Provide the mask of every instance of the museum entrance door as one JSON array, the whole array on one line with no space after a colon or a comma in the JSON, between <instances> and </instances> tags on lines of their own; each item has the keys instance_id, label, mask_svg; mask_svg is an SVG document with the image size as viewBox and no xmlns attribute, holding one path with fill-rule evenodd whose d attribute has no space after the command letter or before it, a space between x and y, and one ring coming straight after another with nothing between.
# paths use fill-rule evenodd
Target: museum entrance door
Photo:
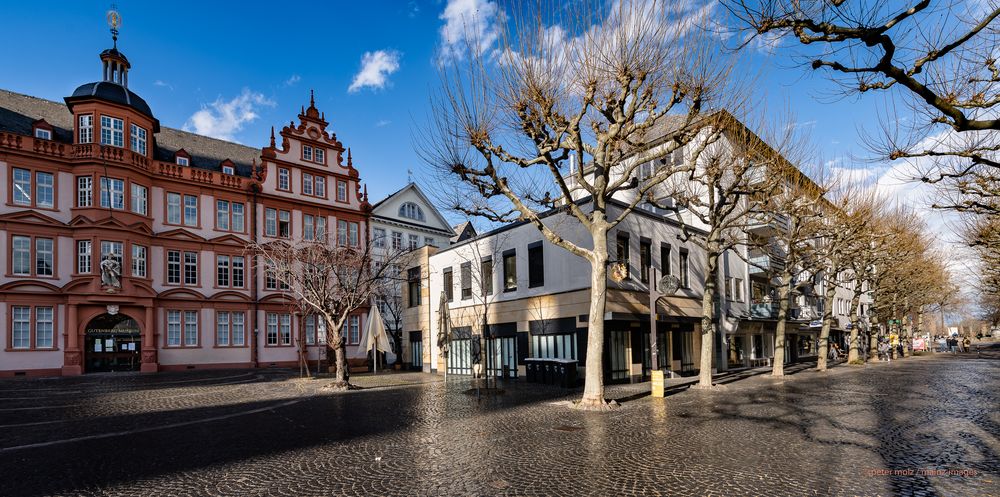
<instances>
[{"instance_id":1,"label":"museum entrance door","mask_svg":"<svg viewBox=\"0 0 1000 497\"><path fill-rule=\"evenodd\" d=\"M89 322L85 330L85 372L139 371L141 366L141 331L137 321L123 314L117 314L113 315L105 313L96 317Z\"/></svg>"}]
</instances>

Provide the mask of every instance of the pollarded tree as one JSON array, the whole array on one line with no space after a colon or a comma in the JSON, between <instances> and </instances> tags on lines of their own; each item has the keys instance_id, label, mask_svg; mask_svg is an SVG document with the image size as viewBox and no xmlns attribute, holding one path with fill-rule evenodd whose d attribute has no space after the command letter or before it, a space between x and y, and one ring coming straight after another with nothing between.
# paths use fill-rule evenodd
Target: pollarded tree
<instances>
[{"instance_id":1,"label":"pollarded tree","mask_svg":"<svg viewBox=\"0 0 1000 497\"><path fill-rule=\"evenodd\" d=\"M792 126L774 126L787 134L772 140L779 145L773 148L730 114L721 111L712 115L703 133L690 149L695 152L689 161L693 166L689 172L674 175L666 180L666 194L676 203L675 214L687 234L688 228L696 227L705 234L687 237L705 251L704 292L702 298L701 347L699 387L712 387L712 367L716 336L721 327L719 307L720 258L726 251L740 256L740 249L748 244L747 232L752 225L773 221L774 214L768 207L769 199L778 192L785 179L801 173L778 151L790 149Z\"/></svg>"},{"instance_id":2,"label":"pollarded tree","mask_svg":"<svg viewBox=\"0 0 1000 497\"><path fill-rule=\"evenodd\" d=\"M399 254L389 255L380 250L378 257L374 257L373 242L364 237L355 245L333 245L313 240L278 241L265 244L253 244L248 248L249 252L260 257L265 271L265 278L273 279L278 287L286 290L296 301L303 313L317 316L325 324L327 356L334 355L336 367L336 388L348 388L346 369L347 365L342 332L343 326L351 312L369 305L374 296L390 278ZM324 328L317 326L317 333Z\"/></svg>"},{"instance_id":3,"label":"pollarded tree","mask_svg":"<svg viewBox=\"0 0 1000 497\"><path fill-rule=\"evenodd\" d=\"M960 182L985 178L985 194L995 199L1000 190L997 180L1000 120L995 112L1000 104L1000 78L995 49L1000 43L1000 30L996 29L1000 6L995 1L971 2L912 0L905 2L847 2L840 0L724 0L738 28L742 28L746 44L759 35L777 42L777 50L791 51L814 70L826 70L845 95L879 93L901 98L913 111L914 119L903 120L893 112L883 118L884 138L870 144L885 159L927 158L934 166L923 170L922 180L930 182L944 181L956 189ZM946 207L967 208L975 206L961 203Z\"/></svg>"},{"instance_id":4,"label":"pollarded tree","mask_svg":"<svg viewBox=\"0 0 1000 497\"><path fill-rule=\"evenodd\" d=\"M499 17L499 48L483 47L483 40L468 36L469 60L442 70L442 90L433 103L433 125L422 141L422 156L446 177L462 186L452 206L465 214L495 222L525 221L536 227L549 242L590 262L591 280L585 386L580 408L605 409L603 377L604 322L609 259L608 233L641 204L656 185L690 165L665 162L641 182L638 178L639 166L688 145L707 124L702 109L737 107L724 99L745 95L728 84L731 61L714 46L716 39L697 27L705 18L704 12L652 2L626 1L612 3L582 2L550 9L522 3L522 9ZM553 210L588 234L583 242L573 242L544 222L543 213ZM655 136L660 144L650 150L644 146ZM580 167L568 168L571 158Z\"/></svg>"}]
</instances>

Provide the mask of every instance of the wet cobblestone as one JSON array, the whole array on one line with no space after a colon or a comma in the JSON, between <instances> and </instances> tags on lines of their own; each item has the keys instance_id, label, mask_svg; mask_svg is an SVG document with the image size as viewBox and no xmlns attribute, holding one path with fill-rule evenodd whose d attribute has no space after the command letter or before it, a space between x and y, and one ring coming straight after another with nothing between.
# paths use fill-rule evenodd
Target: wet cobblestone
<instances>
[{"instance_id":1,"label":"wet cobblestone","mask_svg":"<svg viewBox=\"0 0 1000 497\"><path fill-rule=\"evenodd\" d=\"M857 367L839 366L823 374L799 368L782 380L751 372L732 374L722 390L686 390L686 381L675 381L665 400L641 396L643 386L612 386L608 396L629 400L612 413L589 413L567 409L564 402L577 396L557 388L511 382L499 384L502 394L470 395L470 381L411 373L357 381L378 388L338 393L324 391L321 381L299 380L281 371L227 371L0 381L0 474L7 474L0 495L835 495L1000 495L1000 358L988 352L981 357L930 356ZM919 474L926 471L965 471L961 474Z\"/></svg>"}]
</instances>

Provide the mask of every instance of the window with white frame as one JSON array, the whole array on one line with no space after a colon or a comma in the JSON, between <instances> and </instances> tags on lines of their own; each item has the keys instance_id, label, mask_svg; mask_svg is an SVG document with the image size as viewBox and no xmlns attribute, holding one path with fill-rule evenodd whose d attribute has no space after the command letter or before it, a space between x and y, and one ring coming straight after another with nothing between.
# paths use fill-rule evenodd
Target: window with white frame
<instances>
[{"instance_id":1,"label":"window with white frame","mask_svg":"<svg viewBox=\"0 0 1000 497\"><path fill-rule=\"evenodd\" d=\"M347 246L347 227L348 223L344 220L338 220L338 245L343 246Z\"/></svg>"},{"instance_id":2,"label":"window with white frame","mask_svg":"<svg viewBox=\"0 0 1000 497\"><path fill-rule=\"evenodd\" d=\"M385 243L386 231L382 228L373 228L373 243L374 247L379 248L385 248Z\"/></svg>"},{"instance_id":3,"label":"window with white frame","mask_svg":"<svg viewBox=\"0 0 1000 497\"><path fill-rule=\"evenodd\" d=\"M133 123L130 126L130 138L131 150L142 155L146 155L147 149L147 133L145 129Z\"/></svg>"},{"instance_id":4,"label":"window with white frame","mask_svg":"<svg viewBox=\"0 0 1000 497\"><path fill-rule=\"evenodd\" d=\"M277 235L277 210L272 208L265 208L265 236L276 237Z\"/></svg>"},{"instance_id":5,"label":"window with white frame","mask_svg":"<svg viewBox=\"0 0 1000 497\"><path fill-rule=\"evenodd\" d=\"M743 287L745 282L740 278L734 278L734 289L733 287L734 300L738 302L744 302L744 291Z\"/></svg>"},{"instance_id":6,"label":"window with white frame","mask_svg":"<svg viewBox=\"0 0 1000 497\"><path fill-rule=\"evenodd\" d=\"M316 176L314 181L315 183L314 187L315 196L325 198L326 196L325 189L326 191L326 178L322 176Z\"/></svg>"},{"instance_id":7,"label":"window with white frame","mask_svg":"<svg viewBox=\"0 0 1000 497\"><path fill-rule=\"evenodd\" d=\"M431 246L435 246L435 239L431 237L424 237L424 245Z\"/></svg>"},{"instance_id":8,"label":"window with white frame","mask_svg":"<svg viewBox=\"0 0 1000 497\"><path fill-rule=\"evenodd\" d=\"M419 244L419 236L415 234L409 234L408 236L409 246L409 250L414 250L418 248Z\"/></svg>"},{"instance_id":9,"label":"window with white frame","mask_svg":"<svg viewBox=\"0 0 1000 497\"><path fill-rule=\"evenodd\" d=\"M235 174L235 170L233 166L225 165L223 167L222 165L222 170L223 174L229 175L233 175Z\"/></svg>"},{"instance_id":10,"label":"window with white frame","mask_svg":"<svg viewBox=\"0 0 1000 497\"><path fill-rule=\"evenodd\" d=\"M348 226L349 230L349 242L351 246L355 247L359 246L360 242L359 235L360 235L359 228L359 224L356 222L350 222Z\"/></svg>"},{"instance_id":11,"label":"window with white frame","mask_svg":"<svg viewBox=\"0 0 1000 497\"><path fill-rule=\"evenodd\" d=\"M181 282L181 252L176 250L167 250L167 284L175 284L179 285Z\"/></svg>"},{"instance_id":12,"label":"window with white frame","mask_svg":"<svg viewBox=\"0 0 1000 497\"><path fill-rule=\"evenodd\" d=\"M35 207L51 208L54 207L54 174L46 172L36 172L36 190Z\"/></svg>"},{"instance_id":13,"label":"window with white frame","mask_svg":"<svg viewBox=\"0 0 1000 497\"><path fill-rule=\"evenodd\" d=\"M245 204L238 202L233 202L231 205L231 227L233 232L241 233L245 231Z\"/></svg>"},{"instance_id":14,"label":"window with white frame","mask_svg":"<svg viewBox=\"0 0 1000 497\"><path fill-rule=\"evenodd\" d=\"M181 311L175 310L167 310L166 315L167 341L166 346L181 346L181 336L182 322Z\"/></svg>"},{"instance_id":15,"label":"window with white frame","mask_svg":"<svg viewBox=\"0 0 1000 497\"><path fill-rule=\"evenodd\" d=\"M89 274L92 270L92 242L89 240L77 240L77 274Z\"/></svg>"},{"instance_id":16,"label":"window with white frame","mask_svg":"<svg viewBox=\"0 0 1000 497\"><path fill-rule=\"evenodd\" d=\"M31 276L31 237L27 236L13 236L11 239L12 254L11 265L13 275L22 276Z\"/></svg>"},{"instance_id":17,"label":"window with white frame","mask_svg":"<svg viewBox=\"0 0 1000 497\"><path fill-rule=\"evenodd\" d=\"M93 204L93 178L90 176L79 176L77 179L77 207L91 207Z\"/></svg>"},{"instance_id":18,"label":"window with white frame","mask_svg":"<svg viewBox=\"0 0 1000 497\"><path fill-rule=\"evenodd\" d=\"M289 211L279 210L278 215L278 235L283 238L291 238L291 215Z\"/></svg>"},{"instance_id":19,"label":"window with white frame","mask_svg":"<svg viewBox=\"0 0 1000 497\"><path fill-rule=\"evenodd\" d=\"M93 142L93 114L83 114L78 117L78 143L83 144L88 144Z\"/></svg>"},{"instance_id":20,"label":"window with white frame","mask_svg":"<svg viewBox=\"0 0 1000 497\"><path fill-rule=\"evenodd\" d=\"M147 275L147 247L141 245L133 244L131 257L132 259L132 276L135 277L145 278Z\"/></svg>"},{"instance_id":21,"label":"window with white frame","mask_svg":"<svg viewBox=\"0 0 1000 497\"><path fill-rule=\"evenodd\" d=\"M302 182L302 193L306 195L313 195L313 183L314 185L313 175L308 173L303 173Z\"/></svg>"},{"instance_id":22,"label":"window with white frame","mask_svg":"<svg viewBox=\"0 0 1000 497\"><path fill-rule=\"evenodd\" d=\"M401 217L424 222L425 218L423 210L417 205L411 202L406 202L400 206L398 213Z\"/></svg>"},{"instance_id":23,"label":"window with white frame","mask_svg":"<svg viewBox=\"0 0 1000 497\"><path fill-rule=\"evenodd\" d=\"M31 205L31 194L32 190L31 171L19 168L13 168L13 203L21 205Z\"/></svg>"},{"instance_id":24,"label":"window with white frame","mask_svg":"<svg viewBox=\"0 0 1000 497\"><path fill-rule=\"evenodd\" d=\"M147 187L133 183L131 186L131 208L132 212L145 216L148 211L148 191Z\"/></svg>"},{"instance_id":25,"label":"window with white frame","mask_svg":"<svg viewBox=\"0 0 1000 497\"><path fill-rule=\"evenodd\" d=\"M180 166L189 166L190 163L189 158L181 156L177 156L175 159L176 164Z\"/></svg>"},{"instance_id":26,"label":"window with white frame","mask_svg":"<svg viewBox=\"0 0 1000 497\"><path fill-rule=\"evenodd\" d=\"M325 150L321 148L317 147L314 152L314 162L322 164L326 163L325 162Z\"/></svg>"},{"instance_id":27,"label":"window with white frame","mask_svg":"<svg viewBox=\"0 0 1000 497\"><path fill-rule=\"evenodd\" d=\"M325 241L326 233L326 218L322 216L315 216L304 214L303 217L303 238L310 241L314 240L319 241Z\"/></svg>"},{"instance_id":28,"label":"window with white frame","mask_svg":"<svg viewBox=\"0 0 1000 497\"><path fill-rule=\"evenodd\" d=\"M198 346L198 311L184 311L184 346Z\"/></svg>"},{"instance_id":29,"label":"window with white frame","mask_svg":"<svg viewBox=\"0 0 1000 497\"><path fill-rule=\"evenodd\" d=\"M189 286L198 285L198 254L195 252L190 252L186 251L184 254L184 284Z\"/></svg>"},{"instance_id":30,"label":"window with white frame","mask_svg":"<svg viewBox=\"0 0 1000 497\"><path fill-rule=\"evenodd\" d=\"M125 209L124 202L124 187L125 183L122 179L103 177L101 179L101 190L100 194L101 200L101 207L121 210Z\"/></svg>"},{"instance_id":31,"label":"window with white frame","mask_svg":"<svg viewBox=\"0 0 1000 497\"><path fill-rule=\"evenodd\" d=\"M242 256L231 256L231 288L244 288L245 284L245 258Z\"/></svg>"},{"instance_id":32,"label":"window with white frame","mask_svg":"<svg viewBox=\"0 0 1000 497\"><path fill-rule=\"evenodd\" d=\"M167 215L166 224L181 224L181 196L180 194L168 192L166 195L167 209Z\"/></svg>"},{"instance_id":33,"label":"window with white frame","mask_svg":"<svg viewBox=\"0 0 1000 497\"><path fill-rule=\"evenodd\" d=\"M337 180L337 200L343 202L347 202L347 182Z\"/></svg>"},{"instance_id":34,"label":"window with white frame","mask_svg":"<svg viewBox=\"0 0 1000 497\"><path fill-rule=\"evenodd\" d=\"M184 224L187 226L198 226L198 200L197 196L191 195L184 195Z\"/></svg>"},{"instance_id":35,"label":"window with white frame","mask_svg":"<svg viewBox=\"0 0 1000 497\"><path fill-rule=\"evenodd\" d=\"M35 276L54 276L54 247L53 240L49 238L35 238L35 255L36 259L35 268Z\"/></svg>"},{"instance_id":36,"label":"window with white frame","mask_svg":"<svg viewBox=\"0 0 1000 497\"><path fill-rule=\"evenodd\" d=\"M224 347L230 346L235 347L240 347L245 345L245 313L237 311L217 311L216 345Z\"/></svg>"},{"instance_id":37,"label":"window with white frame","mask_svg":"<svg viewBox=\"0 0 1000 497\"><path fill-rule=\"evenodd\" d=\"M49 306L11 306L11 348L16 350L39 349L50 349L55 347L54 324L54 308Z\"/></svg>"},{"instance_id":38,"label":"window with white frame","mask_svg":"<svg viewBox=\"0 0 1000 497\"><path fill-rule=\"evenodd\" d=\"M228 287L230 284L230 257L227 255L217 255L217 287Z\"/></svg>"},{"instance_id":39,"label":"window with white frame","mask_svg":"<svg viewBox=\"0 0 1000 497\"><path fill-rule=\"evenodd\" d=\"M124 120L102 115L101 118L101 144L113 146L121 148L124 147Z\"/></svg>"},{"instance_id":40,"label":"window with white frame","mask_svg":"<svg viewBox=\"0 0 1000 497\"><path fill-rule=\"evenodd\" d=\"M309 161L313 161L313 148L308 145L303 145L302 150L302 156L303 160Z\"/></svg>"},{"instance_id":41,"label":"window with white frame","mask_svg":"<svg viewBox=\"0 0 1000 497\"><path fill-rule=\"evenodd\" d=\"M401 250L403 247L403 235L401 232L393 231L392 234L392 250Z\"/></svg>"},{"instance_id":42,"label":"window with white frame","mask_svg":"<svg viewBox=\"0 0 1000 497\"><path fill-rule=\"evenodd\" d=\"M278 168L278 189L283 190L290 190L290 184L289 180L290 176L289 170L286 168Z\"/></svg>"},{"instance_id":43,"label":"window with white frame","mask_svg":"<svg viewBox=\"0 0 1000 497\"><path fill-rule=\"evenodd\" d=\"M217 200L216 217L217 215L216 224L216 229L224 231L230 231L230 201Z\"/></svg>"},{"instance_id":44,"label":"window with white frame","mask_svg":"<svg viewBox=\"0 0 1000 497\"><path fill-rule=\"evenodd\" d=\"M50 130L39 128L35 128L34 134L36 138L47 140L51 140L52 134Z\"/></svg>"}]
</instances>

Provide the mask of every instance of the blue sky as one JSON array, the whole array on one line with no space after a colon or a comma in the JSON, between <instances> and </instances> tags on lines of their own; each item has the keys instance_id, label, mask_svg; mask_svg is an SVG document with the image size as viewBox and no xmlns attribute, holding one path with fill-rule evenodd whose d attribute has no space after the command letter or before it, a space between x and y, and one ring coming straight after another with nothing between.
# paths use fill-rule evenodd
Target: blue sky
<instances>
[{"instance_id":1,"label":"blue sky","mask_svg":"<svg viewBox=\"0 0 1000 497\"><path fill-rule=\"evenodd\" d=\"M353 150L354 162L375 201L403 186L410 168L420 184L424 167L413 148L414 128L422 125L428 117L428 94L438 83L436 60L443 47L442 31L449 13L477 8L495 11L488 0L427 0L308 2L242 2L237 9L227 2L181 2L157 3L121 1L117 5L123 19L119 47L133 63L128 86L146 99L163 125L211 134L259 147L266 144L270 127L286 125L308 101L310 88L338 138ZM100 78L98 53L112 44L105 19L106 1L56 1L41 11L36 3L22 2L5 4L0 26L7 40L33 40L22 45L30 56L7 59L0 76L1 88L59 101L80 84ZM884 166L851 162L850 155L867 156L859 144L859 127L874 126L873 106L877 98L820 103L818 97L835 89L825 75L795 66L791 60L756 51L750 61L754 70L763 69L757 97L770 109L793 109L795 125L809 132L817 147L817 161L839 160L842 166L869 168L874 177Z\"/></svg>"}]
</instances>

